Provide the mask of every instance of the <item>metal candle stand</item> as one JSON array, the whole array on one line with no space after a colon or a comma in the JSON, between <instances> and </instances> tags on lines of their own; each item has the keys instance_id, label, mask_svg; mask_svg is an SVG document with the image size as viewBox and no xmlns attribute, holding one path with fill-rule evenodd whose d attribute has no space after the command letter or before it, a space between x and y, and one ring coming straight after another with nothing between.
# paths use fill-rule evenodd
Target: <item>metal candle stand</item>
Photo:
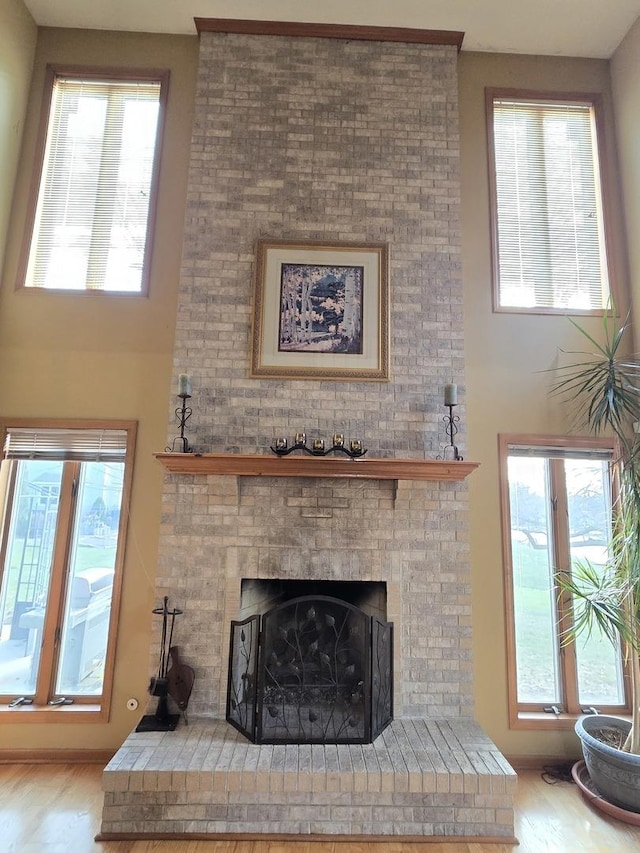
<instances>
[{"instance_id":1,"label":"metal candle stand","mask_svg":"<svg viewBox=\"0 0 640 853\"><path fill-rule=\"evenodd\" d=\"M169 611L168 604L168 597L164 596L163 607L153 609L153 615L163 615L158 675L151 678L148 690L151 695L159 698L155 714L144 715L136 728L136 732L161 731L174 731L180 718L180 714L171 714L168 710L169 681L167 674L175 620L175 616L182 615L183 611L175 608Z\"/></svg>"},{"instance_id":2,"label":"metal candle stand","mask_svg":"<svg viewBox=\"0 0 640 853\"><path fill-rule=\"evenodd\" d=\"M445 404L448 410L448 414L443 417L443 421L445 425L445 429L449 442L444 448L442 458L445 460L450 459L453 461L463 461L463 457L460 454L457 447L454 442L454 436L459 432L457 424L460 420L459 416L452 414L456 404L451 404Z\"/></svg>"},{"instance_id":3,"label":"metal candle stand","mask_svg":"<svg viewBox=\"0 0 640 853\"><path fill-rule=\"evenodd\" d=\"M178 421L180 431L180 435L174 438L171 445L168 445L165 449L166 452L172 452L193 453L192 449L189 445L188 440L184 433L186 421L192 416L192 408L186 405L186 400L192 396L187 393L179 393L178 396L182 401L181 405L175 409L175 415ZM180 442L181 446L176 452L176 443Z\"/></svg>"}]
</instances>

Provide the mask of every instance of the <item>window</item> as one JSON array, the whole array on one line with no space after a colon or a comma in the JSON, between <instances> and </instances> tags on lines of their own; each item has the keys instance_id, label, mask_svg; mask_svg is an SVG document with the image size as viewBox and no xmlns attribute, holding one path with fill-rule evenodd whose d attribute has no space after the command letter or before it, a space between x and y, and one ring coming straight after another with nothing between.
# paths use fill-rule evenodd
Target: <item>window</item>
<instances>
[{"instance_id":1,"label":"window","mask_svg":"<svg viewBox=\"0 0 640 853\"><path fill-rule=\"evenodd\" d=\"M86 426L20 421L3 426L4 457L0 465L0 696L0 705L15 702L31 711L50 705L79 710L108 710L111 685L135 431L132 422L109 422Z\"/></svg>"},{"instance_id":2,"label":"window","mask_svg":"<svg viewBox=\"0 0 640 853\"><path fill-rule=\"evenodd\" d=\"M611 536L611 499L610 464L615 448L607 440L500 437L504 545L505 583L507 594L510 715L512 725L544 715L576 715L592 708L613 713L628 710L625 673L620 647L616 649L597 630L569 645L563 644L562 635L572 622L572 600L560 594L556 581L558 571L569 570L587 559L595 568L606 560Z\"/></svg>"},{"instance_id":3,"label":"window","mask_svg":"<svg viewBox=\"0 0 640 853\"><path fill-rule=\"evenodd\" d=\"M37 200L31 225L28 229L29 243L19 281L26 286L51 289L140 293L147 289L160 146L162 105L165 96L166 76L157 72L146 72L133 78L108 76L92 71L80 74L48 69L46 132L42 134L42 164L38 176Z\"/></svg>"},{"instance_id":4,"label":"window","mask_svg":"<svg viewBox=\"0 0 640 853\"><path fill-rule=\"evenodd\" d=\"M497 310L562 313L598 312L607 309L610 292L598 143L600 105L597 96L565 99L558 96L517 96L505 90L488 90L487 94L494 279L494 305Z\"/></svg>"}]
</instances>

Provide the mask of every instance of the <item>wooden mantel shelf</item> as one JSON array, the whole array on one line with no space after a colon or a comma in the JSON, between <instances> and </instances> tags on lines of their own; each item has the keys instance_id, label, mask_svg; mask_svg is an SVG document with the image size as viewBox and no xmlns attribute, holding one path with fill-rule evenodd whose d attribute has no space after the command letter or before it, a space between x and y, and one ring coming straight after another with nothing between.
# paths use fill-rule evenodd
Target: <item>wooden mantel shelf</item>
<instances>
[{"instance_id":1,"label":"wooden mantel shelf","mask_svg":"<svg viewBox=\"0 0 640 853\"><path fill-rule=\"evenodd\" d=\"M432 460L397 458L374 458L362 457L355 459L333 457L293 456L280 457L275 455L245 454L193 454L162 452L153 455L172 474L212 474L224 476L251 476L325 478L357 478L403 480L462 481L479 466L477 462Z\"/></svg>"}]
</instances>

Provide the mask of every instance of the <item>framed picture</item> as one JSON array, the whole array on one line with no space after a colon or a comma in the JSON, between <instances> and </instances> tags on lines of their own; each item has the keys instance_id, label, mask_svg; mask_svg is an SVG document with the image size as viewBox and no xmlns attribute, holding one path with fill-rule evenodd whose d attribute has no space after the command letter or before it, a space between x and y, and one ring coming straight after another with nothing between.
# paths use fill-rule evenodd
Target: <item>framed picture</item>
<instances>
[{"instance_id":1,"label":"framed picture","mask_svg":"<svg viewBox=\"0 0 640 853\"><path fill-rule=\"evenodd\" d=\"M389 253L386 244L275 243L260 241L257 246L254 298L251 377L362 380L389 381Z\"/></svg>"}]
</instances>

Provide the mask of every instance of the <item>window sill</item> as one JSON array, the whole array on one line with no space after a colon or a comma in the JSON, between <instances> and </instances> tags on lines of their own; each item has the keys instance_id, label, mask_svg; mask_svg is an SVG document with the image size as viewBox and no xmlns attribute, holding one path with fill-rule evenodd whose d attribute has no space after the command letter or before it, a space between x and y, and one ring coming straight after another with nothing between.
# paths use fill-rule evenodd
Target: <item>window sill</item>
<instances>
[{"instance_id":1,"label":"window sill","mask_svg":"<svg viewBox=\"0 0 640 853\"><path fill-rule=\"evenodd\" d=\"M16 292L35 294L45 294L49 296L52 294L58 294L64 296L98 298L117 298L124 297L125 299L138 298L148 299L148 291L144 290L134 291L114 290L110 290L98 288L71 288L53 287L33 286L24 284L19 282L16 286Z\"/></svg>"},{"instance_id":2,"label":"window sill","mask_svg":"<svg viewBox=\"0 0 640 853\"><path fill-rule=\"evenodd\" d=\"M15 723L23 724L38 723L92 723L106 722L108 718L108 711L97 704L80 704L54 707L46 706L19 706L15 708L9 708L8 704L4 703L0 705L0 725Z\"/></svg>"},{"instance_id":3,"label":"window sill","mask_svg":"<svg viewBox=\"0 0 640 853\"><path fill-rule=\"evenodd\" d=\"M585 715L579 714L562 713L559 715L551 714L543 712L519 712L516 717L512 717L510 721L510 728L516 730L573 730L576 720ZM609 715L619 717L623 719L631 720L630 716L627 712L606 711L602 711L602 715Z\"/></svg>"},{"instance_id":4,"label":"window sill","mask_svg":"<svg viewBox=\"0 0 640 853\"><path fill-rule=\"evenodd\" d=\"M585 316L602 317L609 313L607 309L603 308L599 309L586 309L532 306L510 306L496 305L493 310L495 314L517 314L551 316Z\"/></svg>"}]
</instances>

